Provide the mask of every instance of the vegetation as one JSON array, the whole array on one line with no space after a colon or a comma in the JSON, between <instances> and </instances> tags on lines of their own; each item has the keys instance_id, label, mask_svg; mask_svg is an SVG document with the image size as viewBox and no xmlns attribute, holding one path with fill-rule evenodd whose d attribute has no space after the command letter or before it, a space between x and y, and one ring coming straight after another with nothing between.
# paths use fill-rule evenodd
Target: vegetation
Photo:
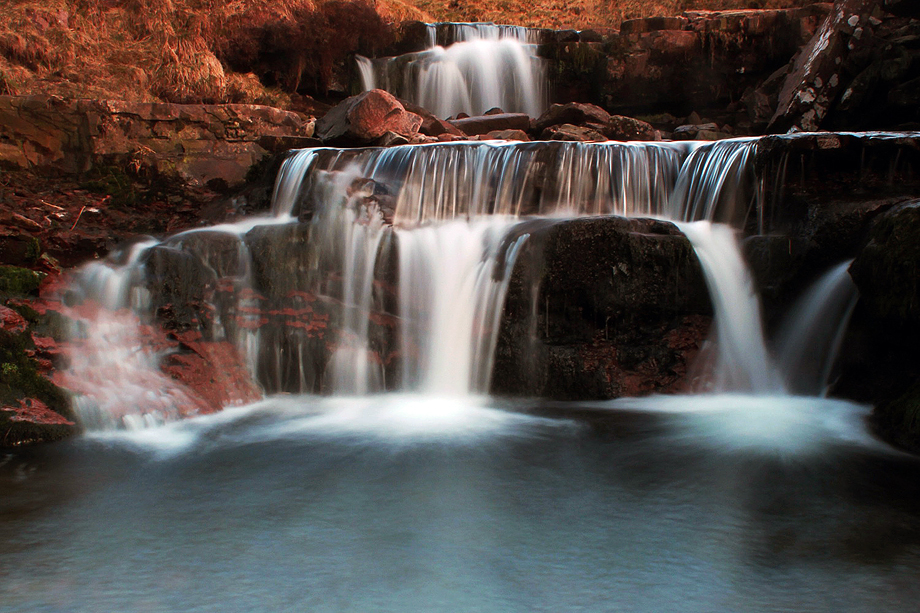
<instances>
[{"instance_id":1,"label":"vegetation","mask_svg":"<svg viewBox=\"0 0 920 613\"><path fill-rule=\"evenodd\" d=\"M685 10L784 6L804 4L806 0L282 0L8 0L0 4L0 94L50 94L68 97L111 98L140 101L263 103L286 108L296 107L296 91L322 92L333 86L333 66L352 53L372 53L390 42L391 24L408 19L435 21L491 21L532 26L576 28L617 27L623 19L655 15L673 15Z\"/></svg>"}]
</instances>

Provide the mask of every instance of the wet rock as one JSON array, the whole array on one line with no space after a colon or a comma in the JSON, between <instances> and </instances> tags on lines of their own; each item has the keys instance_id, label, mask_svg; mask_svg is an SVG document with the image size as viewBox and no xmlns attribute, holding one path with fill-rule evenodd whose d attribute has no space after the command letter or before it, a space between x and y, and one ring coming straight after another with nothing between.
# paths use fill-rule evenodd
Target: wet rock
<instances>
[{"instance_id":1,"label":"wet rock","mask_svg":"<svg viewBox=\"0 0 920 613\"><path fill-rule=\"evenodd\" d=\"M604 130L605 135L612 140L625 141L656 141L662 138L660 132L653 127L650 123L636 119L619 115L612 115L608 121Z\"/></svg>"},{"instance_id":2,"label":"wet rock","mask_svg":"<svg viewBox=\"0 0 920 613\"><path fill-rule=\"evenodd\" d=\"M409 138L417 134L422 123L422 118L407 111L397 99L387 92L378 89L369 91L349 98L335 106L316 122L315 135L327 144L338 145L370 144L389 132Z\"/></svg>"},{"instance_id":3,"label":"wet rock","mask_svg":"<svg viewBox=\"0 0 920 613\"><path fill-rule=\"evenodd\" d=\"M488 133L485 137L489 139L522 141L526 142L531 140L525 131L519 130L496 130Z\"/></svg>"},{"instance_id":4,"label":"wet rock","mask_svg":"<svg viewBox=\"0 0 920 613\"><path fill-rule=\"evenodd\" d=\"M484 135L494 131L505 130L519 130L526 131L530 129L531 120L528 115L521 113L507 113L485 116L477 116L447 121L453 126L468 136Z\"/></svg>"},{"instance_id":5,"label":"wet rock","mask_svg":"<svg viewBox=\"0 0 920 613\"><path fill-rule=\"evenodd\" d=\"M419 133L424 135L437 137L443 134L448 134L461 137L465 137L466 135L447 121L439 118L426 109L413 103L403 100L399 100L406 110L419 116L423 119L419 129Z\"/></svg>"},{"instance_id":6,"label":"wet rock","mask_svg":"<svg viewBox=\"0 0 920 613\"><path fill-rule=\"evenodd\" d=\"M562 124L583 125L588 123L607 124L610 120L610 114L598 106L586 103L571 102L564 104L554 104L538 118L534 121L533 128L536 132L541 132L549 127Z\"/></svg>"},{"instance_id":7,"label":"wet rock","mask_svg":"<svg viewBox=\"0 0 920 613\"><path fill-rule=\"evenodd\" d=\"M689 242L671 223L648 220L609 217L560 222L542 220L520 230L530 235L517 260L507 296L496 356L493 392L567 399L608 398L680 389L687 384L687 370L708 331L710 310L705 282Z\"/></svg>"},{"instance_id":8,"label":"wet rock","mask_svg":"<svg viewBox=\"0 0 920 613\"><path fill-rule=\"evenodd\" d=\"M554 125L544 129L540 135L540 140L550 140L580 142L600 142L608 140L606 136L598 130L587 126L578 126L570 124L564 124L560 125Z\"/></svg>"},{"instance_id":9,"label":"wet rock","mask_svg":"<svg viewBox=\"0 0 920 613\"><path fill-rule=\"evenodd\" d=\"M864 304L876 318L901 331L913 330L920 334L920 200L901 205L882 216L872 229L868 244L862 249L851 267L851 273L860 291Z\"/></svg>"}]
</instances>

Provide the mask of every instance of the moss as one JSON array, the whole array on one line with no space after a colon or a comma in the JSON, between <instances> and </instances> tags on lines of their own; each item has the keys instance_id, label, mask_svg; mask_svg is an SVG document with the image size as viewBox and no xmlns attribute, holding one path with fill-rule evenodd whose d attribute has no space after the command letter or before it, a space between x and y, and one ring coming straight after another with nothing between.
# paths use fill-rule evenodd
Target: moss
<instances>
[{"instance_id":1,"label":"moss","mask_svg":"<svg viewBox=\"0 0 920 613\"><path fill-rule=\"evenodd\" d=\"M114 164L100 164L94 166L89 175L84 180L81 187L97 194L110 196L110 205L122 208L131 208L141 201L142 192L136 185L134 180L128 175L122 167Z\"/></svg>"},{"instance_id":2,"label":"moss","mask_svg":"<svg viewBox=\"0 0 920 613\"><path fill-rule=\"evenodd\" d=\"M41 273L24 268L12 266L0 266L0 293L12 295L27 295L37 293L40 284L45 275Z\"/></svg>"}]
</instances>

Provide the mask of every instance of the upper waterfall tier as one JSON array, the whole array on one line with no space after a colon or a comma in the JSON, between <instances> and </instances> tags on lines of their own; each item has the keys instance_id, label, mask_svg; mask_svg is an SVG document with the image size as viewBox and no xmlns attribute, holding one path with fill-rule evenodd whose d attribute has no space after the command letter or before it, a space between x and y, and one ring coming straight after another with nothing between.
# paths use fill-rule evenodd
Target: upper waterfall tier
<instances>
[{"instance_id":1,"label":"upper waterfall tier","mask_svg":"<svg viewBox=\"0 0 920 613\"><path fill-rule=\"evenodd\" d=\"M480 114L494 108L500 108L507 112L523 112L535 117L548 107L548 92L544 61L536 54L536 31L514 26L503 26L487 23L453 23L449 24L428 24L427 49L421 52L373 60L359 55L357 61L363 90L384 89L401 98L422 106L442 118L461 113Z\"/></svg>"},{"instance_id":2,"label":"upper waterfall tier","mask_svg":"<svg viewBox=\"0 0 920 613\"><path fill-rule=\"evenodd\" d=\"M392 214L397 225L408 227L437 221L486 215L519 216L541 215L558 217L613 214L625 216L650 216L685 221L705 219L730 222L743 221L759 195L749 161L756 148L757 140L739 139L712 143L570 143L558 142L508 143L502 142L456 143L385 148L302 150L287 160L278 178L274 208L275 216L297 215L314 209L316 200L329 188L329 181L345 172L374 182L362 187L371 190L383 209Z\"/></svg>"}]
</instances>

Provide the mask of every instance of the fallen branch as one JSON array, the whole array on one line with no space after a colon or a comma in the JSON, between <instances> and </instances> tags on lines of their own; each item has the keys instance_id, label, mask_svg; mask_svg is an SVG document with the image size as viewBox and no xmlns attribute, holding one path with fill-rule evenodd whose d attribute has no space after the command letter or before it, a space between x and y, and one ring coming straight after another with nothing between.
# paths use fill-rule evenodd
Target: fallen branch
<instances>
[{"instance_id":1,"label":"fallen branch","mask_svg":"<svg viewBox=\"0 0 920 613\"><path fill-rule=\"evenodd\" d=\"M86 208L86 205L84 205L79 212L77 217L75 221L70 230L73 231L75 228L81 217L83 213Z\"/></svg>"}]
</instances>

